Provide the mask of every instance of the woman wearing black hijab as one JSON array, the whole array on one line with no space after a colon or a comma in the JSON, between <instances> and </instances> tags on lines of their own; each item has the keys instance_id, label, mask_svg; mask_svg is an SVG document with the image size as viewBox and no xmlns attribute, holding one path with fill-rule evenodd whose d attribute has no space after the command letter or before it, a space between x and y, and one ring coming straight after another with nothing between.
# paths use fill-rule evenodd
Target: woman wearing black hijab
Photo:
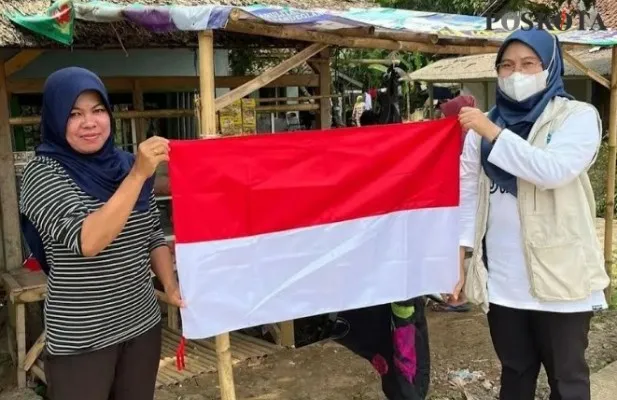
<instances>
[{"instance_id":1,"label":"woman wearing black hijab","mask_svg":"<svg viewBox=\"0 0 617 400\"><path fill-rule=\"evenodd\" d=\"M155 295L150 273L154 271L174 305L183 306L174 274L170 249L166 246L152 189L152 176L158 164L168 160L168 141L156 136L140 144L137 157L114 147L111 109L105 87L97 76L88 70L71 67L52 73L44 86L42 116L42 144L36 149L36 157L26 166L23 177L20 204L23 227L27 242L33 253L48 274L48 293L45 303L46 351L45 368L49 398L53 400L149 400L153 398L161 346L160 310Z\"/></svg>"}]
</instances>

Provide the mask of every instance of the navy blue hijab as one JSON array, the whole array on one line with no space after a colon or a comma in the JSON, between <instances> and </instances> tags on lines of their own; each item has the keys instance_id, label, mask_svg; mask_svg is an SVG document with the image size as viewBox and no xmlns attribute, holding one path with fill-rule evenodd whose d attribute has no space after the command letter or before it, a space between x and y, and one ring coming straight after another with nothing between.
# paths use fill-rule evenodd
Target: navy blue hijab
<instances>
[{"instance_id":1,"label":"navy blue hijab","mask_svg":"<svg viewBox=\"0 0 617 400\"><path fill-rule=\"evenodd\" d=\"M551 100L557 96L571 99L574 98L565 91L562 77L564 73L564 66L561 49L557 38L545 30L532 29L527 31L518 30L509 35L500 48L496 60L496 65L501 62L505 49L513 42L520 42L533 49L542 62L543 68L548 70L547 88L523 101L519 102L509 97L497 86L496 101L496 106L489 112L488 117L495 123L503 128L507 128L526 140L534 124ZM487 161L493 146L489 141L483 138L481 144L481 161L483 169L489 178L498 186L514 196L517 196L517 184L516 177Z\"/></svg>"},{"instance_id":2,"label":"navy blue hijab","mask_svg":"<svg viewBox=\"0 0 617 400\"><path fill-rule=\"evenodd\" d=\"M87 69L76 67L69 67L57 71L50 75L44 84L41 123L42 144L36 149L36 155L49 157L58 162L77 186L89 195L103 202L107 202L130 171L134 162L133 154L117 149L114 144L113 120L112 119L110 136L98 152L91 154L81 154L74 150L66 140L66 127L71 112L78 97L87 90L97 92L111 117L111 108L106 88L98 76ZM47 274L49 268L46 261L43 243L37 230L25 215L21 215L22 228L27 243L33 255ZM147 211L149 207L149 197L153 187L154 178L150 178L143 187L134 208L139 211Z\"/></svg>"}]
</instances>

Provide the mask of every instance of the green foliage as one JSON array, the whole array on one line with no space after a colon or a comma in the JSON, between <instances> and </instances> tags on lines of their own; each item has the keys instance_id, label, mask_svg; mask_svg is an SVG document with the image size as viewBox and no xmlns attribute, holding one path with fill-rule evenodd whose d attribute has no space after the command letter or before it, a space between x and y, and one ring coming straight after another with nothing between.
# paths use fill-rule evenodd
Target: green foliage
<instances>
[{"instance_id":1,"label":"green foliage","mask_svg":"<svg viewBox=\"0 0 617 400\"><path fill-rule=\"evenodd\" d=\"M251 75L263 65L259 65L254 49L246 48L238 48L229 51L229 62L232 75L237 76Z\"/></svg>"},{"instance_id":2,"label":"green foliage","mask_svg":"<svg viewBox=\"0 0 617 400\"><path fill-rule=\"evenodd\" d=\"M384 7L409 9L414 10L431 11L445 13L460 14L475 15L482 11L486 6L486 0L378 0L379 4Z\"/></svg>"},{"instance_id":3,"label":"green foliage","mask_svg":"<svg viewBox=\"0 0 617 400\"><path fill-rule=\"evenodd\" d=\"M472 15L478 15L488 6L490 2L486 0L377 0L380 5L384 7L409 9L414 10L431 11L445 13ZM542 3L536 1L526 0L510 0L507 6L509 11L513 11L527 9L534 11L549 13L553 13L558 10L564 5L571 6L577 6L580 0L549 0ZM591 5L595 4L595 0L582 0L587 10Z\"/></svg>"},{"instance_id":4,"label":"green foliage","mask_svg":"<svg viewBox=\"0 0 617 400\"><path fill-rule=\"evenodd\" d=\"M608 147L605 141L601 146L598 156L595 163L590 169L588 173L593 190L596 201L596 211L597 217L604 217L606 209L606 176L608 168Z\"/></svg>"}]
</instances>

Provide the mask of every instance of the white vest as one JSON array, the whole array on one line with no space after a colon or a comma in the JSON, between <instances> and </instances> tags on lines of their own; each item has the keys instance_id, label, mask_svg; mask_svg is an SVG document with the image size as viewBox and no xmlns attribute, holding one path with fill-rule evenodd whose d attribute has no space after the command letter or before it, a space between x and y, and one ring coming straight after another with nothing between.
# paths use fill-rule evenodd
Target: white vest
<instances>
[{"instance_id":1,"label":"white vest","mask_svg":"<svg viewBox=\"0 0 617 400\"><path fill-rule=\"evenodd\" d=\"M523 239L526 264L529 272L531 292L534 297L544 302L585 300L594 291L602 290L608 286L610 280L604 268L604 257L595 229L595 200L586 170L567 185L554 189L543 190L524 180L517 178L518 190L517 199ZM484 311L488 313L488 271L483 262L482 238L486 235L489 206L490 181L480 165L478 189L479 193L473 256L466 267L465 294L470 302L481 305ZM601 121L596 109L589 104L557 97L550 102L531 130L528 141L533 147L544 148L549 141L552 133L557 132L565 120L575 113L592 108L597 113L598 131L602 132Z\"/></svg>"}]
</instances>

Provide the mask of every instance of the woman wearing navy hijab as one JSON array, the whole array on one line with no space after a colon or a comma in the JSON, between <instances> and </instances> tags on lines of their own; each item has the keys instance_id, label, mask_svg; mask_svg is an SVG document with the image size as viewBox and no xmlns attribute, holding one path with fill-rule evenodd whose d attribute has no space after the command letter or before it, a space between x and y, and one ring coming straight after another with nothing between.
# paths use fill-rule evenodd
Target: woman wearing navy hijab
<instances>
[{"instance_id":1,"label":"woman wearing navy hijab","mask_svg":"<svg viewBox=\"0 0 617 400\"><path fill-rule=\"evenodd\" d=\"M150 274L154 271L174 305L182 306L169 248L166 244L152 190L152 176L157 166L168 159L168 140L158 137L150 138L139 145L137 156L114 148L111 109L105 87L95 74L85 69L70 67L51 74L44 85L42 115L42 144L36 150L36 157L26 166L23 177L20 204L21 217L26 240L34 255L48 273L48 293L45 304L46 349L45 369L49 398L53 400L149 400L153 398L161 346L160 313Z\"/></svg>"},{"instance_id":2,"label":"woman wearing navy hijab","mask_svg":"<svg viewBox=\"0 0 617 400\"><path fill-rule=\"evenodd\" d=\"M601 291L610 283L603 266L603 256L595 230L595 202L586 171L594 162L601 140L601 123L596 109L589 104L576 101L565 91L562 79L564 70L562 56L557 38L544 30L519 31L509 35L499 50L496 61L498 84L495 106L487 115L475 108L466 107L458 114L462 127L469 130L461 158L461 280L452 294L452 301L460 301L459 296L480 305L487 314L493 344L502 366L500 400L535 400L536 383L541 364L545 367L551 389L551 400L590 400L589 370L585 358L590 321L594 311L608 307ZM473 249L473 256L466 270L463 264L464 251ZM464 283L464 296L460 295Z\"/></svg>"}]
</instances>

